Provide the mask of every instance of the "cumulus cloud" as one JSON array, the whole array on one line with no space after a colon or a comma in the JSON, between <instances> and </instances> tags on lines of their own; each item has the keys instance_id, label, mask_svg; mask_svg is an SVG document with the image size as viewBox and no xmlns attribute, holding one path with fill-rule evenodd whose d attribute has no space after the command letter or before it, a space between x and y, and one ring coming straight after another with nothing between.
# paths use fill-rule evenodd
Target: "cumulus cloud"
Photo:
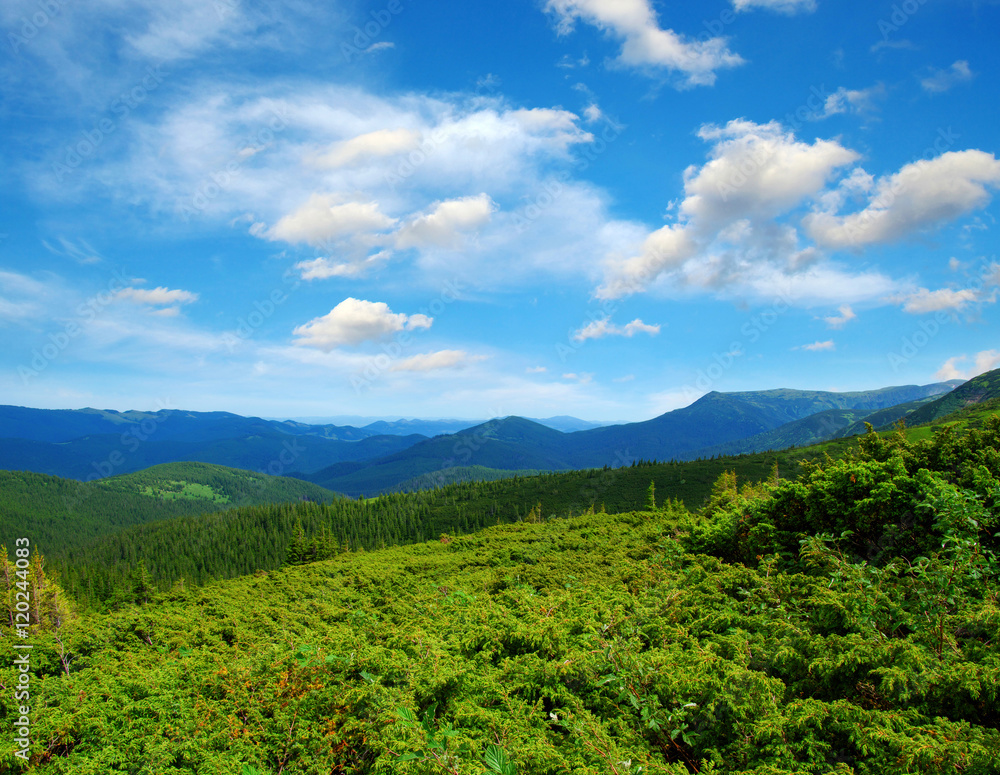
<instances>
[{"instance_id":1,"label":"cumulus cloud","mask_svg":"<svg viewBox=\"0 0 1000 775\"><path fill-rule=\"evenodd\" d=\"M660 275L679 272L686 263L685 282L705 286L717 286L742 279L758 271L746 264L747 258L754 257L759 262L783 265L787 270L803 270L818 259L813 250L799 248L796 230L770 222L823 190L836 170L856 160L859 155L836 142L818 139L810 144L798 140L776 122L760 125L742 119L729 122L726 126L704 125L698 136L714 143L707 164L687 168L684 177L685 198L679 206L677 220L648 235L635 256L610 259L604 283L596 292L601 298L616 298L648 288ZM736 264L744 265L741 271L733 271Z\"/></svg>"},{"instance_id":2,"label":"cumulus cloud","mask_svg":"<svg viewBox=\"0 0 1000 775\"><path fill-rule=\"evenodd\" d=\"M427 372L447 369L462 368L474 362L484 360L486 356L478 355L470 356L467 352L460 350L443 350L435 352L415 355L396 362L390 367L390 371Z\"/></svg>"},{"instance_id":3,"label":"cumulus cloud","mask_svg":"<svg viewBox=\"0 0 1000 775\"><path fill-rule=\"evenodd\" d=\"M462 244L462 235L467 232L474 231L488 223L497 206L487 194L483 194L435 203L430 212L412 219L398 230L395 237L395 244L399 249L433 247L449 249L459 248Z\"/></svg>"},{"instance_id":4,"label":"cumulus cloud","mask_svg":"<svg viewBox=\"0 0 1000 775\"><path fill-rule=\"evenodd\" d=\"M624 326L618 326L612 323L608 317L600 320L593 321L574 334L574 340L580 342L590 339L596 339L608 336L622 336L630 338L637 333L646 333L652 335L660 334L661 325L650 325L637 318Z\"/></svg>"},{"instance_id":5,"label":"cumulus cloud","mask_svg":"<svg viewBox=\"0 0 1000 775\"><path fill-rule=\"evenodd\" d=\"M931 291L925 288L920 288L906 299L903 308L905 312L913 314L925 314L933 312L948 310L958 311L966 305L981 300L981 293L974 289L942 289Z\"/></svg>"},{"instance_id":6,"label":"cumulus cloud","mask_svg":"<svg viewBox=\"0 0 1000 775\"><path fill-rule=\"evenodd\" d=\"M967 60L958 60L945 70L933 68L931 74L921 80L921 87L930 94L938 94L946 92L955 86L964 83L970 82L974 76Z\"/></svg>"},{"instance_id":7,"label":"cumulus cloud","mask_svg":"<svg viewBox=\"0 0 1000 775\"><path fill-rule=\"evenodd\" d=\"M817 6L816 0L733 0L733 6L738 11L745 11L760 8L770 10L789 15L801 12L814 12Z\"/></svg>"},{"instance_id":8,"label":"cumulus cloud","mask_svg":"<svg viewBox=\"0 0 1000 775\"><path fill-rule=\"evenodd\" d=\"M364 342L382 339L404 330L431 328L432 318L422 314L410 315L395 313L383 302L371 302L350 297L341 302L326 315L315 319L294 329L293 334L299 338L294 344L316 348L326 353L345 345L357 345Z\"/></svg>"},{"instance_id":9,"label":"cumulus cloud","mask_svg":"<svg viewBox=\"0 0 1000 775\"><path fill-rule=\"evenodd\" d=\"M366 133L334 144L323 153L316 157L315 163L319 168L333 169L408 152L419 147L421 140L420 132L401 128L392 130L384 129Z\"/></svg>"},{"instance_id":10,"label":"cumulus cloud","mask_svg":"<svg viewBox=\"0 0 1000 775\"><path fill-rule=\"evenodd\" d=\"M643 68L661 68L681 74L681 83L686 86L715 84L717 70L741 65L745 60L728 49L725 38L716 37L705 40L690 40L672 30L664 30L659 25L656 14L648 0L548 0L546 10L557 15L559 33L566 34L571 32L578 18L623 41L619 62L627 66Z\"/></svg>"},{"instance_id":11,"label":"cumulus cloud","mask_svg":"<svg viewBox=\"0 0 1000 775\"><path fill-rule=\"evenodd\" d=\"M843 305L839 307L839 315L826 317L822 319L831 329L839 329L849 322L857 317L850 305Z\"/></svg>"},{"instance_id":12,"label":"cumulus cloud","mask_svg":"<svg viewBox=\"0 0 1000 775\"><path fill-rule=\"evenodd\" d=\"M562 375L562 379L576 382L580 384L587 384L592 381L594 374L587 372L580 373L565 373Z\"/></svg>"},{"instance_id":13,"label":"cumulus cloud","mask_svg":"<svg viewBox=\"0 0 1000 775\"><path fill-rule=\"evenodd\" d=\"M1000 186L1000 162L991 154L977 149L955 152L947 152L931 160L922 160L905 165L898 173L880 178L875 184L867 207L856 213L841 216L834 210L814 212L803 219L803 225L816 242L828 248L857 248L871 244L893 242L936 227L986 205L990 200L989 188Z\"/></svg>"},{"instance_id":14,"label":"cumulus cloud","mask_svg":"<svg viewBox=\"0 0 1000 775\"><path fill-rule=\"evenodd\" d=\"M987 350L978 352L973 358L973 364L965 369L960 369L957 364L968 361L968 356L964 354L950 358L946 361L934 376L937 379L943 381L955 379L967 380L986 372L1000 367L1000 350Z\"/></svg>"},{"instance_id":15,"label":"cumulus cloud","mask_svg":"<svg viewBox=\"0 0 1000 775\"><path fill-rule=\"evenodd\" d=\"M525 369L525 373L532 374L538 374L547 372L547 368L543 366L538 366L536 367L528 367Z\"/></svg>"},{"instance_id":16,"label":"cumulus cloud","mask_svg":"<svg viewBox=\"0 0 1000 775\"><path fill-rule=\"evenodd\" d=\"M384 230L395 224L396 220L381 213L378 202L352 202L340 203L338 196L313 194L308 201L296 210L281 218L267 234L272 239L295 243L307 243L318 247L351 234Z\"/></svg>"}]
</instances>

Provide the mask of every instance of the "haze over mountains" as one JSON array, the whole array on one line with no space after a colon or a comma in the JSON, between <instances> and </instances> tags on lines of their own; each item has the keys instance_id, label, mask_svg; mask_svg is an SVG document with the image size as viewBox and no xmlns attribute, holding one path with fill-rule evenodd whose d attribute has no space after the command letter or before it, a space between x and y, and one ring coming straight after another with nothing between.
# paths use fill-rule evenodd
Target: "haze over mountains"
<instances>
[{"instance_id":1,"label":"haze over mountains","mask_svg":"<svg viewBox=\"0 0 1000 775\"><path fill-rule=\"evenodd\" d=\"M350 495L368 495L404 486L416 478L443 483L457 477L496 476L515 471L555 470L624 465L636 460L684 460L797 445L836 436L877 412L888 423L962 384L959 380L920 386L900 386L848 393L783 389L729 393L710 392L687 407L641 422L573 430L587 422L568 417L550 418L547 425L520 417L501 418L430 437L431 432L462 421L379 421L363 427L270 420L227 413L162 409L156 412L97 410L47 410L0 406L0 469L28 470L85 481L135 471L159 464L180 461L211 463L279 475L292 475Z\"/></svg>"}]
</instances>

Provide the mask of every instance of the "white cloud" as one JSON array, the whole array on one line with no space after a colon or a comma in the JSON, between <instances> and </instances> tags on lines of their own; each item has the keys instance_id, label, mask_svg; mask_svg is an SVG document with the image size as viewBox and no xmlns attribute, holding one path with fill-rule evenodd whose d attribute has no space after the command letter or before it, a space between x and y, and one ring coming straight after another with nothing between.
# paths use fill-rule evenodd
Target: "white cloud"
<instances>
[{"instance_id":1,"label":"white cloud","mask_svg":"<svg viewBox=\"0 0 1000 775\"><path fill-rule=\"evenodd\" d=\"M936 227L984 206L991 200L987 187L1000 187L1000 162L992 155L977 149L955 152L948 152L928 161L922 160L905 165L898 173L880 178L874 186L870 201L863 211L841 216L834 210L814 212L802 220L810 236L823 246L833 248L856 248L871 244L893 242Z\"/></svg>"},{"instance_id":2,"label":"white cloud","mask_svg":"<svg viewBox=\"0 0 1000 775\"><path fill-rule=\"evenodd\" d=\"M883 84L878 84L867 89L853 90L842 87L832 94L828 95L825 101L823 111L817 118L824 119L834 115L852 112L859 113L870 113L875 109L876 101L884 97L886 91Z\"/></svg>"},{"instance_id":3,"label":"white cloud","mask_svg":"<svg viewBox=\"0 0 1000 775\"><path fill-rule=\"evenodd\" d=\"M906 299L903 308L905 312L912 314L923 314L947 310L959 310L966 305L981 300L981 293L974 289L942 289L931 291L925 288L920 288Z\"/></svg>"},{"instance_id":4,"label":"white cloud","mask_svg":"<svg viewBox=\"0 0 1000 775\"><path fill-rule=\"evenodd\" d=\"M417 372L425 372L465 367L471 363L485 359L483 355L470 356L467 352L460 350L444 350L435 352L415 355L396 362L390 367L390 371L398 372L402 371Z\"/></svg>"},{"instance_id":5,"label":"white cloud","mask_svg":"<svg viewBox=\"0 0 1000 775\"><path fill-rule=\"evenodd\" d=\"M932 68L932 73L921 80L921 85L924 90L931 94L943 93L960 84L970 82L975 75L971 70L967 60L958 60L948 68L943 70Z\"/></svg>"},{"instance_id":6,"label":"white cloud","mask_svg":"<svg viewBox=\"0 0 1000 775\"><path fill-rule=\"evenodd\" d=\"M43 246L53 254L70 258L78 263L85 265L101 263L103 259L98 251L85 240L80 239L78 244L62 237L58 237L59 248L42 239Z\"/></svg>"},{"instance_id":7,"label":"white cloud","mask_svg":"<svg viewBox=\"0 0 1000 775\"><path fill-rule=\"evenodd\" d=\"M530 374L538 374L547 372L547 368L543 366L538 366L536 367L528 367L525 369L525 373Z\"/></svg>"},{"instance_id":8,"label":"white cloud","mask_svg":"<svg viewBox=\"0 0 1000 775\"><path fill-rule=\"evenodd\" d=\"M623 327L612 324L609 317L599 320L593 321L574 334L574 340L580 342L590 339L596 339L608 336L622 336L630 338L637 333L646 333L652 335L660 334L661 325L649 325L637 318Z\"/></svg>"},{"instance_id":9,"label":"white cloud","mask_svg":"<svg viewBox=\"0 0 1000 775\"><path fill-rule=\"evenodd\" d=\"M488 223L497 206L487 194L483 193L477 195L435 203L430 213L415 218L401 227L395 235L395 244L400 249L432 247L451 249L461 247L464 233L476 230Z\"/></svg>"},{"instance_id":10,"label":"white cloud","mask_svg":"<svg viewBox=\"0 0 1000 775\"><path fill-rule=\"evenodd\" d=\"M849 322L857 317L850 305L843 305L839 307L839 315L835 316L831 316L823 318L824 322L832 329L839 329Z\"/></svg>"},{"instance_id":11,"label":"white cloud","mask_svg":"<svg viewBox=\"0 0 1000 775\"><path fill-rule=\"evenodd\" d=\"M392 130L384 129L366 133L350 139L333 144L327 151L317 156L315 162L316 166L322 169L333 169L371 160L401 154L418 148L421 142L421 135L413 130L400 128Z\"/></svg>"},{"instance_id":12,"label":"white cloud","mask_svg":"<svg viewBox=\"0 0 1000 775\"><path fill-rule=\"evenodd\" d=\"M308 201L296 210L280 219L268 233L269 239L297 243L303 242L316 246L324 246L334 240L361 232L381 231L393 225L396 221L382 213L377 202L348 202L341 204L337 196L313 194Z\"/></svg>"},{"instance_id":13,"label":"white cloud","mask_svg":"<svg viewBox=\"0 0 1000 775\"><path fill-rule=\"evenodd\" d=\"M116 293L116 297L140 304L155 306L161 306L192 303L199 298L198 294L183 290L171 290L165 287L159 287L149 290L126 287Z\"/></svg>"},{"instance_id":14,"label":"white cloud","mask_svg":"<svg viewBox=\"0 0 1000 775\"><path fill-rule=\"evenodd\" d=\"M835 350L835 344L833 340L828 340L826 341L818 341L813 343L792 348L794 350L819 351Z\"/></svg>"},{"instance_id":15,"label":"white cloud","mask_svg":"<svg viewBox=\"0 0 1000 775\"><path fill-rule=\"evenodd\" d=\"M954 356L946 361L934 376L937 379L943 381L955 379L967 380L986 372L1000 367L1000 350L985 350L976 354L973 359L974 365L964 370L958 368L957 364L969 360L967 355Z\"/></svg>"},{"instance_id":16,"label":"white cloud","mask_svg":"<svg viewBox=\"0 0 1000 775\"><path fill-rule=\"evenodd\" d=\"M294 267L300 271L302 279L308 280L325 279L336 277L359 277L387 262L391 257L391 252L385 249L359 260L345 261L324 257L298 262Z\"/></svg>"},{"instance_id":17,"label":"white cloud","mask_svg":"<svg viewBox=\"0 0 1000 775\"><path fill-rule=\"evenodd\" d=\"M388 41L382 41L373 44L364 50L362 53L373 53L384 50L395 49L395 43Z\"/></svg>"},{"instance_id":18,"label":"white cloud","mask_svg":"<svg viewBox=\"0 0 1000 775\"><path fill-rule=\"evenodd\" d=\"M619 60L623 65L642 68L662 68L682 74L682 84L686 86L715 84L717 70L743 64L745 60L728 49L724 38L715 37L704 41L689 40L673 31L660 28L655 12L648 0L547 0L546 10L556 14L559 20L559 31L565 35L572 30L576 20L580 19L622 40L623 45Z\"/></svg>"},{"instance_id":19,"label":"white cloud","mask_svg":"<svg viewBox=\"0 0 1000 775\"><path fill-rule=\"evenodd\" d=\"M623 383L632 381L636 378L633 374L629 374L621 377L615 378L614 377L613 382L619 383Z\"/></svg>"},{"instance_id":20,"label":"white cloud","mask_svg":"<svg viewBox=\"0 0 1000 775\"><path fill-rule=\"evenodd\" d=\"M733 0L733 6L738 11L745 11L760 8L771 10L781 13L791 15L800 12L814 12L817 6L816 0Z\"/></svg>"},{"instance_id":21,"label":"white cloud","mask_svg":"<svg viewBox=\"0 0 1000 775\"><path fill-rule=\"evenodd\" d=\"M704 125L699 132L700 138L714 142L707 164L687 168L684 177L685 197L679 206L676 221L648 235L631 258L609 258L603 285L596 290L600 298L616 298L646 289L662 276L671 276L681 284L711 288L750 283L752 277L764 275L801 273L820 258L813 249L800 247L794 228L772 221L821 191L837 169L856 160L859 155L836 142L818 139L810 144L799 141L776 122L760 125L741 119L729 122L726 126Z\"/></svg>"},{"instance_id":22,"label":"white cloud","mask_svg":"<svg viewBox=\"0 0 1000 775\"><path fill-rule=\"evenodd\" d=\"M564 373L562 376L563 379L573 381L582 384L587 384L592 381L594 374L587 372L580 373Z\"/></svg>"},{"instance_id":23,"label":"white cloud","mask_svg":"<svg viewBox=\"0 0 1000 775\"><path fill-rule=\"evenodd\" d=\"M584 109L584 118L589 123L595 122L601 119L604 115L599 106L595 103L592 103Z\"/></svg>"},{"instance_id":24,"label":"white cloud","mask_svg":"<svg viewBox=\"0 0 1000 775\"><path fill-rule=\"evenodd\" d=\"M793 133L786 130L777 122L760 125L741 119L732 121L725 126L705 125L698 133L702 139L715 141L710 161L700 168L690 167L685 174L685 199L681 206L681 213L705 226L727 223L746 217L773 217L797 205L805 198L823 189L835 170L859 159L858 154L834 141L818 139L811 144L796 140Z\"/></svg>"},{"instance_id":25,"label":"white cloud","mask_svg":"<svg viewBox=\"0 0 1000 775\"><path fill-rule=\"evenodd\" d=\"M315 348L327 353L343 345L356 345L366 341L379 340L401 331L431 327L432 319L422 314L408 316L402 313L395 313L383 302L372 302L349 297L340 303L326 315L315 319L294 329L293 334L299 338L294 344Z\"/></svg>"}]
</instances>

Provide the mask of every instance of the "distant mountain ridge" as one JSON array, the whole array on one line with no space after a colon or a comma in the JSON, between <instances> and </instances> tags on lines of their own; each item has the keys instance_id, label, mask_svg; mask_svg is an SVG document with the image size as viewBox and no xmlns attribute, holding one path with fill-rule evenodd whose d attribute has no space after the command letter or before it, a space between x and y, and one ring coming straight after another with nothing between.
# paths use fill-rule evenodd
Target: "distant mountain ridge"
<instances>
[{"instance_id":1,"label":"distant mountain ridge","mask_svg":"<svg viewBox=\"0 0 1000 775\"><path fill-rule=\"evenodd\" d=\"M435 437L381 459L332 467L302 477L326 488L352 495L370 494L392 488L404 481L460 466L483 466L493 469L537 469L560 470L624 465L636 460L688 460L713 456L718 446L766 433L827 410L854 410L859 416L898 404L950 392L960 381L921 386L898 386L846 393L784 389L730 393L710 392L688 406L646 421L567 433L562 433L517 416L494 420L450 435ZM833 437L844 425L836 424L823 438Z\"/></svg>"},{"instance_id":2,"label":"distant mountain ridge","mask_svg":"<svg viewBox=\"0 0 1000 775\"><path fill-rule=\"evenodd\" d=\"M170 409L151 412L100 410L47 410L0 406L0 469L25 470L84 480L138 471L162 463L194 461L278 475L292 475L342 493L364 495L390 490L402 483L444 471L436 478L446 480L451 469L558 470L624 465L636 460L688 460L714 455L727 445L766 435L784 426L827 412L842 413L828 437L865 414L951 391L957 382L920 386L910 385L844 393L782 389L730 393L710 392L690 405L642 422L565 431L521 417L508 417L432 437L416 433L403 436L378 432L389 427L361 428L242 417L228 412L198 412ZM545 421L568 428L587 423L567 416ZM824 436L814 426L805 437L809 442ZM392 431L415 427L418 421L402 421ZM793 445L802 436L786 436Z\"/></svg>"}]
</instances>

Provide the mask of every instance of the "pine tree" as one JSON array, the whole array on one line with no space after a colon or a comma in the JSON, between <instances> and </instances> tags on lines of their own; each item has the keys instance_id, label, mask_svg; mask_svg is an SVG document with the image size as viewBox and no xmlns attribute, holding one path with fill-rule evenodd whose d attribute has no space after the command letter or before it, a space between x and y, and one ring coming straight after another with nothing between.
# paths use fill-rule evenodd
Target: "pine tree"
<instances>
[{"instance_id":1,"label":"pine tree","mask_svg":"<svg viewBox=\"0 0 1000 775\"><path fill-rule=\"evenodd\" d=\"M301 564L306 561L308 548L301 519L299 516L296 520L292 538L288 546L286 558L286 564L295 565Z\"/></svg>"}]
</instances>

